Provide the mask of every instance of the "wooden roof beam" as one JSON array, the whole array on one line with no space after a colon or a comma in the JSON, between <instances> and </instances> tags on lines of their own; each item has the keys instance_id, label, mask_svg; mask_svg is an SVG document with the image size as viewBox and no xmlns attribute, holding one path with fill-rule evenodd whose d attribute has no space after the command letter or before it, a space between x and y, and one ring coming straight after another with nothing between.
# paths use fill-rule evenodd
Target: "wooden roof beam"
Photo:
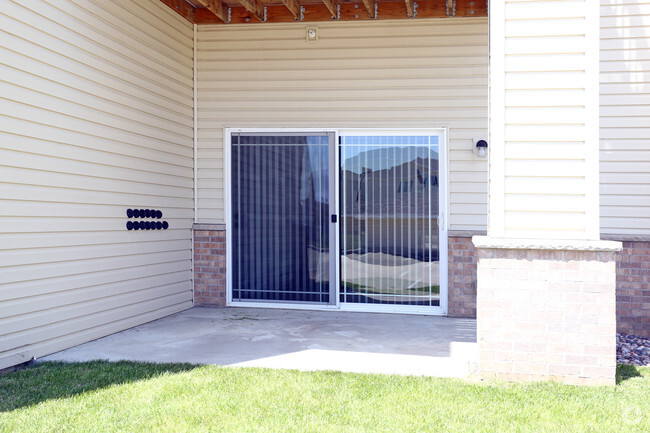
<instances>
[{"instance_id":1,"label":"wooden roof beam","mask_svg":"<svg viewBox=\"0 0 650 433\"><path fill-rule=\"evenodd\" d=\"M225 23L229 23L231 19L230 8L221 0L198 0L202 5L208 9L215 15Z\"/></svg>"},{"instance_id":2,"label":"wooden roof beam","mask_svg":"<svg viewBox=\"0 0 650 433\"><path fill-rule=\"evenodd\" d=\"M260 0L238 0L239 3L256 17L259 21L264 22L266 21L266 14L265 7Z\"/></svg>"},{"instance_id":3,"label":"wooden roof beam","mask_svg":"<svg viewBox=\"0 0 650 433\"><path fill-rule=\"evenodd\" d=\"M456 15L456 0L447 0L447 15L450 17L452 17Z\"/></svg>"},{"instance_id":4,"label":"wooden roof beam","mask_svg":"<svg viewBox=\"0 0 650 433\"><path fill-rule=\"evenodd\" d=\"M375 19L377 18L377 5L376 0L362 0L364 5L366 8L370 17L370 18Z\"/></svg>"},{"instance_id":5,"label":"wooden roof beam","mask_svg":"<svg viewBox=\"0 0 650 433\"><path fill-rule=\"evenodd\" d=\"M405 0L405 3L407 12L407 16L410 18L414 18L416 13L416 8L417 6L414 0Z\"/></svg>"},{"instance_id":6,"label":"wooden roof beam","mask_svg":"<svg viewBox=\"0 0 650 433\"><path fill-rule=\"evenodd\" d=\"M301 21L303 16L301 8L302 8L298 0L281 0L281 1L294 17L296 20Z\"/></svg>"},{"instance_id":7,"label":"wooden roof beam","mask_svg":"<svg viewBox=\"0 0 650 433\"><path fill-rule=\"evenodd\" d=\"M338 6L334 0L323 0L324 5L325 5L331 14L333 19L338 19L340 18L339 14L339 10Z\"/></svg>"}]
</instances>

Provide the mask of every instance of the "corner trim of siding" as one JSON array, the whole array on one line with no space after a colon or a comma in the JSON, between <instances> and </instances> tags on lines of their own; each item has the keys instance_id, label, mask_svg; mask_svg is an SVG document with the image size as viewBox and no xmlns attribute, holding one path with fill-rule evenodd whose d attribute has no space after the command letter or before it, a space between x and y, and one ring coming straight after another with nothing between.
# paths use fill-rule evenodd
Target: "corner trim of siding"
<instances>
[{"instance_id":1,"label":"corner trim of siding","mask_svg":"<svg viewBox=\"0 0 650 433\"><path fill-rule=\"evenodd\" d=\"M197 74L198 66L197 53L198 55L197 44L197 26L195 23L193 26L193 158L194 188L194 215L193 219L195 223L197 222L198 210L198 91L197 87L198 79Z\"/></svg>"},{"instance_id":2,"label":"corner trim of siding","mask_svg":"<svg viewBox=\"0 0 650 433\"><path fill-rule=\"evenodd\" d=\"M192 44L193 52L193 185L193 202L194 206L193 213L193 222L196 223L198 214L198 106L197 75L198 64L197 57L197 24L193 24L193 40ZM195 292L194 288L195 284L195 253L194 230L191 230L191 236L192 240L191 247L191 267L192 289L192 305L195 305Z\"/></svg>"}]
</instances>

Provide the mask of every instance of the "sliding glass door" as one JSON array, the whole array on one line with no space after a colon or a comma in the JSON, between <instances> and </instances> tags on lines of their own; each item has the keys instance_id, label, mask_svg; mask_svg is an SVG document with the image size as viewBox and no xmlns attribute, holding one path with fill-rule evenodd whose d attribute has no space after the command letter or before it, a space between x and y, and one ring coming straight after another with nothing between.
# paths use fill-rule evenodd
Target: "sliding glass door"
<instances>
[{"instance_id":1,"label":"sliding glass door","mask_svg":"<svg viewBox=\"0 0 650 433\"><path fill-rule=\"evenodd\" d=\"M376 131L264 132L233 130L229 132L228 277L229 301L232 305L258 303L274 306L311 305L371 311L446 313L446 233L441 237L443 208L440 199L444 194L444 161L439 157L444 131L416 133L411 131L386 132L382 134Z\"/></svg>"},{"instance_id":2,"label":"sliding glass door","mask_svg":"<svg viewBox=\"0 0 650 433\"><path fill-rule=\"evenodd\" d=\"M333 144L333 134L270 134L234 133L231 138L231 198L232 301L244 301L327 304L336 301L331 293L330 264L330 186L330 150Z\"/></svg>"},{"instance_id":3,"label":"sliding glass door","mask_svg":"<svg viewBox=\"0 0 650 433\"><path fill-rule=\"evenodd\" d=\"M372 310L385 308L407 312L415 307L440 307L441 299L439 222L440 208L439 204L440 178L439 135L372 135L342 135L340 139L340 187L341 195L340 218L341 243L340 276L340 301L345 304Z\"/></svg>"}]
</instances>

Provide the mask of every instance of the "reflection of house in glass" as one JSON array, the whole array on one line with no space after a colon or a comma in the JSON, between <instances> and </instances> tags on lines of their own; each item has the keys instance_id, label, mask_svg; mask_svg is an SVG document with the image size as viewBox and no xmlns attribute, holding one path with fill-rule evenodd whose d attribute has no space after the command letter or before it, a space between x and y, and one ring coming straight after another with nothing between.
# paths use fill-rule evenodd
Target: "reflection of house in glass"
<instances>
[{"instance_id":1,"label":"reflection of house in glass","mask_svg":"<svg viewBox=\"0 0 650 433\"><path fill-rule=\"evenodd\" d=\"M384 153L390 150L401 150L402 158L397 158L392 161L404 161L409 155L413 158L400 164L376 170L364 166L357 170L352 164L344 163L341 179L342 196L341 211L344 234L343 246L348 251L363 249L368 252L382 252L388 254L425 260L437 258L438 230L437 224L438 214L438 184L439 180L437 152L423 146L418 153L414 148L395 148L374 150L362 153L351 159L365 156L368 160L374 155L363 155L370 153ZM418 156L423 153L431 153L429 157Z\"/></svg>"},{"instance_id":2,"label":"reflection of house in glass","mask_svg":"<svg viewBox=\"0 0 650 433\"><path fill-rule=\"evenodd\" d=\"M344 146L342 150L341 193L341 250L342 300L346 302L402 304L419 305L439 305L438 228L438 212L439 174L438 153L428 146L390 147L376 147L358 153L359 149L371 146Z\"/></svg>"}]
</instances>

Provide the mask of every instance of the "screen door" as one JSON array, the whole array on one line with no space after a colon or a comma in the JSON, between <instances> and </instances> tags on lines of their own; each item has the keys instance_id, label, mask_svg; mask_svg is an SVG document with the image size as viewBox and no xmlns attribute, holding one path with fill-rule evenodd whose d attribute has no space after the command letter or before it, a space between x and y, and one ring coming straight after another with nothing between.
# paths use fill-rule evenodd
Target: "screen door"
<instances>
[{"instance_id":1,"label":"screen door","mask_svg":"<svg viewBox=\"0 0 650 433\"><path fill-rule=\"evenodd\" d=\"M331 209L330 190L334 186L330 174L331 153L334 146L332 133L233 133L231 137L231 195L230 210L232 254L232 301L246 301L288 303L312 303L325 304L334 303L336 286L331 280L331 255L336 253L330 246L332 235L330 228Z\"/></svg>"}]
</instances>

